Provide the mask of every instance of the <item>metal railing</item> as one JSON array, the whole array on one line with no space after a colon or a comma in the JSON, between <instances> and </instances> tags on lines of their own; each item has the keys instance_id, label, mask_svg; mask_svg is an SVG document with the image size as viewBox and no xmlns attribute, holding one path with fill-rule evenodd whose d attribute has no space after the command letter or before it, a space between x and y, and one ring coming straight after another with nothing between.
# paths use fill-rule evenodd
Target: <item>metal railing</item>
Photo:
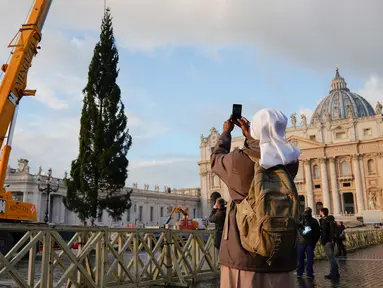
<instances>
[{"instance_id":1,"label":"metal railing","mask_svg":"<svg viewBox=\"0 0 383 288\"><path fill-rule=\"evenodd\" d=\"M15 225L1 224L0 229L4 236L5 231L21 233L22 237L5 256L0 253L0 286L21 287L39 287L43 288L58 287L148 287L160 285L171 285L186 287L189 283L219 277L218 253L214 246L214 230L193 231L157 229L135 229L79 226ZM345 246L350 251L371 245L383 243L383 229L356 229L346 231L346 239ZM315 257L320 258L325 256L322 245L317 245ZM63 232L73 233L73 237L64 241Z\"/></svg>"}]
</instances>

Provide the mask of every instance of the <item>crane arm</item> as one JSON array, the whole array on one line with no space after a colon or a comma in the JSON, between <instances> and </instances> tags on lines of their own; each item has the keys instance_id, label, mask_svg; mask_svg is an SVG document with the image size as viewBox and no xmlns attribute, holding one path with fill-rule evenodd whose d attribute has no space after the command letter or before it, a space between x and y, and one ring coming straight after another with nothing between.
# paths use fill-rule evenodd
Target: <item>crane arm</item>
<instances>
[{"instance_id":1,"label":"crane arm","mask_svg":"<svg viewBox=\"0 0 383 288\"><path fill-rule=\"evenodd\" d=\"M170 216L171 217L177 212L181 212L184 216L188 216L188 211L184 208L180 206L176 207L175 207L171 213Z\"/></svg>"},{"instance_id":2,"label":"crane arm","mask_svg":"<svg viewBox=\"0 0 383 288\"><path fill-rule=\"evenodd\" d=\"M173 209L165 223L165 224L169 224L170 221L173 216L176 212L180 212L185 216L187 217L188 215L188 211L184 208L180 206L178 206Z\"/></svg>"},{"instance_id":3,"label":"crane arm","mask_svg":"<svg viewBox=\"0 0 383 288\"><path fill-rule=\"evenodd\" d=\"M14 49L11 57L9 63L2 66L3 73L5 73L0 86L0 147L3 147L0 163L0 194L4 192L4 183L11 149L11 145L17 113L17 107L20 101L23 96L31 96L35 95L36 90L25 90L27 83L27 75L32 62L33 58L37 53L38 45L41 40L41 31L44 25L52 0L35 0L27 21L12 40L8 47ZM3 142L7 137L7 143L3 146ZM8 130L8 137L6 134Z\"/></svg>"}]
</instances>

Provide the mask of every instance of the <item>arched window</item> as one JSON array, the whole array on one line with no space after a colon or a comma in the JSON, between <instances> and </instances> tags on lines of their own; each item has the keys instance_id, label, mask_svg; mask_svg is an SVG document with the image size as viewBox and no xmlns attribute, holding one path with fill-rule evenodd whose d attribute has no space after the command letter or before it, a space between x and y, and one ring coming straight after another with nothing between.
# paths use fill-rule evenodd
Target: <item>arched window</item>
<instances>
[{"instance_id":1,"label":"arched window","mask_svg":"<svg viewBox=\"0 0 383 288\"><path fill-rule=\"evenodd\" d=\"M370 174L375 174L375 164L373 159L369 159L367 162L367 167L369 175Z\"/></svg>"},{"instance_id":2,"label":"arched window","mask_svg":"<svg viewBox=\"0 0 383 288\"><path fill-rule=\"evenodd\" d=\"M349 163L347 161L343 161L340 166L341 174L342 176L346 176L351 174L350 167Z\"/></svg>"},{"instance_id":3,"label":"arched window","mask_svg":"<svg viewBox=\"0 0 383 288\"><path fill-rule=\"evenodd\" d=\"M318 166L319 165L314 165L313 168L313 173L314 179L319 179L320 177L320 170Z\"/></svg>"}]
</instances>

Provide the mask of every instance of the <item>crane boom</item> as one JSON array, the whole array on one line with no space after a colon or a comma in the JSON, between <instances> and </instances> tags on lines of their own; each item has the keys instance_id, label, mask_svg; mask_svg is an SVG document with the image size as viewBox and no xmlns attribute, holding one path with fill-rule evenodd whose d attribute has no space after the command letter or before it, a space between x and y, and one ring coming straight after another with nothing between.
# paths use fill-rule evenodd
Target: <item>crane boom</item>
<instances>
[{"instance_id":1,"label":"crane boom","mask_svg":"<svg viewBox=\"0 0 383 288\"><path fill-rule=\"evenodd\" d=\"M44 25L48 12L53 0L35 0L27 21L20 29L16 35L12 40L8 47L13 49L12 55L8 64L4 64L2 67L4 74L0 87L0 147L2 147L2 153L0 163L0 199L12 200L11 193L5 191L4 184L11 148L13 135L17 113L17 108L20 101L23 96L34 96L37 90L25 90L27 83L27 75L33 59L39 48L38 44L41 40L41 31ZM32 205L30 210L34 211L34 216L23 220L36 220L36 213L33 204L24 203L28 206ZM1 215L0 211L0 218L5 218ZM6 144L2 143L7 139Z\"/></svg>"},{"instance_id":2,"label":"crane boom","mask_svg":"<svg viewBox=\"0 0 383 288\"><path fill-rule=\"evenodd\" d=\"M171 212L165 223L165 224L169 224L171 219L176 212L180 212L186 217L188 217L188 211L184 208L180 206L178 206L174 208Z\"/></svg>"}]
</instances>

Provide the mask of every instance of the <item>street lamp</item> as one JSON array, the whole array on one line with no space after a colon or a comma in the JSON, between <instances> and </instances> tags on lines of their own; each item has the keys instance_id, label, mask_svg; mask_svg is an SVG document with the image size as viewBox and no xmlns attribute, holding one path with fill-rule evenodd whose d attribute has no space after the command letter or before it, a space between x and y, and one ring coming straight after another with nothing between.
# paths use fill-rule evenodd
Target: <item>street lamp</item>
<instances>
[{"instance_id":1,"label":"street lamp","mask_svg":"<svg viewBox=\"0 0 383 288\"><path fill-rule=\"evenodd\" d=\"M38 178L38 190L41 192L46 192L47 197L46 202L46 210L45 214L44 221L46 224L49 220L49 207L50 193L53 192L57 192L59 189L59 181L57 181L57 186L56 188L52 188L51 185L52 174L52 170L51 168L48 170L46 184L47 185L45 188L41 188L40 183L40 178Z\"/></svg>"}]
</instances>

